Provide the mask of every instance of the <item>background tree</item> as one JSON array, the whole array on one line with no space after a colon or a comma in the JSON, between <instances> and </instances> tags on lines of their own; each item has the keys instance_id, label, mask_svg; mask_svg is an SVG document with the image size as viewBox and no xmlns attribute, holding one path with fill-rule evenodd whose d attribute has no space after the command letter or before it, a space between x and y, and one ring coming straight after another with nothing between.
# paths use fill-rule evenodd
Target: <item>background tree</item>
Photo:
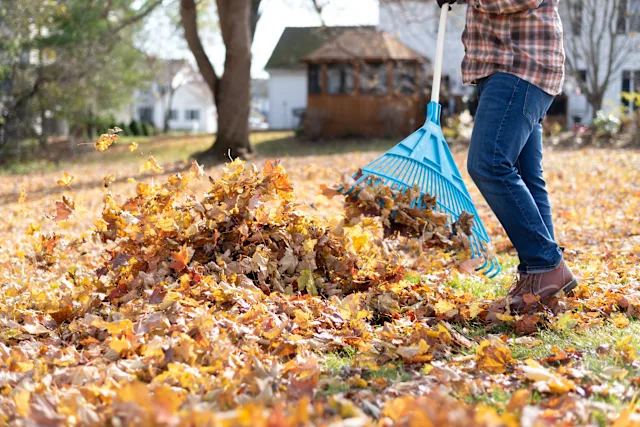
<instances>
[{"instance_id":1,"label":"background tree","mask_svg":"<svg viewBox=\"0 0 640 427\"><path fill-rule=\"evenodd\" d=\"M200 161L208 161L221 162L230 157L241 157L253 151L249 141L250 90L251 80L251 45L259 17L260 0L216 0L221 36L226 49L223 75L218 76L203 46L198 27L198 11L195 0L180 0L180 9L185 38L198 66L199 70L212 93L218 114L218 130L215 142L209 149L197 156Z\"/></svg>"},{"instance_id":2,"label":"background tree","mask_svg":"<svg viewBox=\"0 0 640 427\"><path fill-rule=\"evenodd\" d=\"M640 30L640 0L565 0L560 3L572 18L565 29L566 70L574 80L592 108L593 117L601 110L605 93L631 55L640 51L640 40L637 34Z\"/></svg>"},{"instance_id":3,"label":"background tree","mask_svg":"<svg viewBox=\"0 0 640 427\"><path fill-rule=\"evenodd\" d=\"M163 133L169 132L169 126L174 97L178 89L196 80L196 73L187 60L181 59L165 59L149 56L146 60L147 67L153 75L155 84L152 90L153 96L161 103L163 110Z\"/></svg>"},{"instance_id":4,"label":"background tree","mask_svg":"<svg viewBox=\"0 0 640 427\"><path fill-rule=\"evenodd\" d=\"M46 115L68 120L72 127L91 120L96 112L115 108L127 101L127 96L144 76L139 65L140 54L134 47L133 40L138 24L163 0L147 0L141 3L131 0L111 0L107 2L88 2L84 0L23 0L14 2L5 2L0 10L0 56L0 85L3 89L0 104L5 127L0 153L3 161L7 159L7 150L19 152L23 141L36 135L45 144L46 138L43 120Z\"/></svg>"}]
</instances>

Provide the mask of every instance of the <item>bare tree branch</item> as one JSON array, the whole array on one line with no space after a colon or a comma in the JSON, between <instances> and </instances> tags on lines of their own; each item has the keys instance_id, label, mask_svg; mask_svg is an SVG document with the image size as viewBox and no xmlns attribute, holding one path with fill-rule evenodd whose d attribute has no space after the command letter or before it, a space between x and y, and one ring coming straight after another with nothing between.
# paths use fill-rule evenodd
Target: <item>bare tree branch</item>
<instances>
[{"instance_id":1,"label":"bare tree branch","mask_svg":"<svg viewBox=\"0 0 640 427\"><path fill-rule=\"evenodd\" d=\"M632 25L640 15L640 11L620 7L630 0L564 0L563 4L569 16L574 15L579 8L583 11L579 14L584 21L577 26L587 31L576 31L576 23L572 22L570 31L565 38L566 66L568 71L593 108L592 112L594 116L601 107L604 96L615 76L628 60L630 54L637 50L638 44L634 42L635 38ZM581 70L586 70L587 78L583 79ZM624 25L623 31L618 27L621 21ZM620 15L623 8L627 11L624 16Z\"/></svg>"},{"instance_id":2,"label":"bare tree branch","mask_svg":"<svg viewBox=\"0 0 640 427\"><path fill-rule=\"evenodd\" d=\"M250 19L250 24L251 40L255 39L255 33L260 16L261 18L260 7L262 0L251 0Z\"/></svg>"},{"instance_id":3,"label":"bare tree branch","mask_svg":"<svg viewBox=\"0 0 640 427\"><path fill-rule=\"evenodd\" d=\"M180 5L180 11L185 38L189 47L195 59L201 74L208 86L212 89L215 100L218 94L219 78L204 48L198 31L197 16L197 10L194 0L181 0Z\"/></svg>"}]
</instances>

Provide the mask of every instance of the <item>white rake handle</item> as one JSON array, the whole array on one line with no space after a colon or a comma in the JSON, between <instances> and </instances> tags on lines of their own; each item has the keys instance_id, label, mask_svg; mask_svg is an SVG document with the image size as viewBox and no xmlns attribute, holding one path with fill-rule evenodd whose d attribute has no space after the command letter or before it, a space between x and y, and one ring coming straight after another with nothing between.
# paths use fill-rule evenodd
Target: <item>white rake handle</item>
<instances>
[{"instance_id":1,"label":"white rake handle","mask_svg":"<svg viewBox=\"0 0 640 427\"><path fill-rule=\"evenodd\" d=\"M432 93L431 101L439 104L442 69L444 50L444 46L446 31L447 19L450 6L448 4L444 4L441 10L437 42L434 69Z\"/></svg>"}]
</instances>

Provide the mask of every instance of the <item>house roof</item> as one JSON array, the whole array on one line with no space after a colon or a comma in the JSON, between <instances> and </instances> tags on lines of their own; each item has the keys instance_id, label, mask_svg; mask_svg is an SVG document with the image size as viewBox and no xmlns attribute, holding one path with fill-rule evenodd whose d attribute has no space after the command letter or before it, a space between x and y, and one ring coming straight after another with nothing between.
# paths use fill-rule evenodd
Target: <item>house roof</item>
<instances>
[{"instance_id":1,"label":"house roof","mask_svg":"<svg viewBox=\"0 0 640 427\"><path fill-rule=\"evenodd\" d=\"M346 31L357 29L368 30L376 30L373 26L353 27L336 26L334 27L286 27L269 60L264 69L291 69L304 67L301 62L302 58L318 49L327 42L338 37Z\"/></svg>"},{"instance_id":2,"label":"house roof","mask_svg":"<svg viewBox=\"0 0 640 427\"><path fill-rule=\"evenodd\" d=\"M326 42L321 46L309 54L303 57L303 61L316 61L339 60L357 59L366 60L390 60L413 61L426 61L425 57L386 32L378 30L374 28L359 28L347 30L333 39Z\"/></svg>"}]
</instances>

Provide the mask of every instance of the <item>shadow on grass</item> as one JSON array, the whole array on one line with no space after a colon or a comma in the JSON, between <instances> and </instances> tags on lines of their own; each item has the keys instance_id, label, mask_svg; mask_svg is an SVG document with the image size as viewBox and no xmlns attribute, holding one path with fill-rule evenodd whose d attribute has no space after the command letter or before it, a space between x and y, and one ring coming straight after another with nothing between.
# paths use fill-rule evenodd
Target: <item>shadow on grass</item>
<instances>
[{"instance_id":1,"label":"shadow on grass","mask_svg":"<svg viewBox=\"0 0 640 427\"><path fill-rule=\"evenodd\" d=\"M358 152L381 152L387 150L399 142L401 138L396 140L392 139L333 139L313 141L305 140L292 136L270 140L254 144L254 149L257 155L261 157L300 157L322 155L328 155Z\"/></svg>"}]
</instances>

